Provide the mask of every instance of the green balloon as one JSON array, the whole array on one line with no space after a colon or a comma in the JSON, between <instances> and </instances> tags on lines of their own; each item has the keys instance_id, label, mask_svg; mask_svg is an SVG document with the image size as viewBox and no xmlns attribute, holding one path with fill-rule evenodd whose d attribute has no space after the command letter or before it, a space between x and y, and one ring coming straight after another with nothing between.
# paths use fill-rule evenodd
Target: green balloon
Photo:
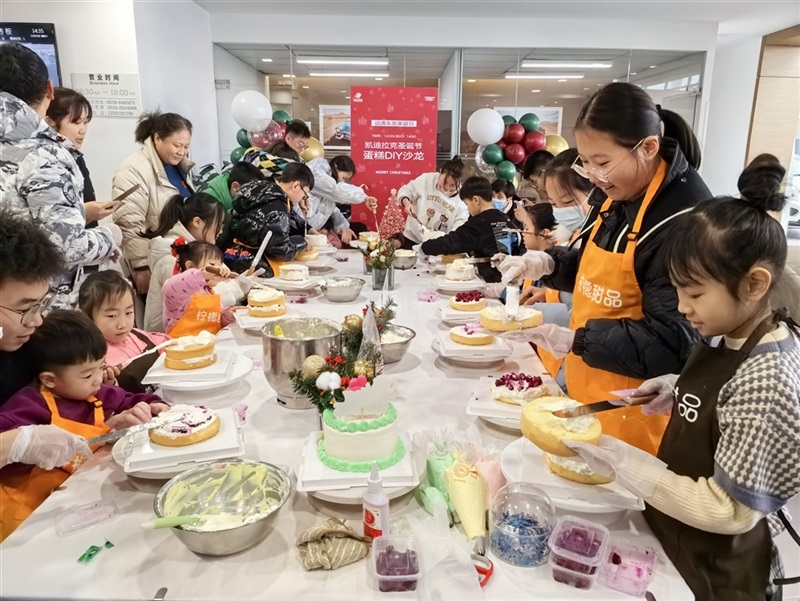
<instances>
[{"instance_id":1,"label":"green balloon","mask_svg":"<svg viewBox=\"0 0 800 601\"><path fill-rule=\"evenodd\" d=\"M526 132L527 132L539 129L540 121L539 117L533 113L526 113L519 119L519 123L523 126Z\"/></svg>"},{"instance_id":2,"label":"green balloon","mask_svg":"<svg viewBox=\"0 0 800 601\"><path fill-rule=\"evenodd\" d=\"M272 119L277 122L281 122L285 123L291 119L289 113L283 110L276 110L273 114Z\"/></svg>"},{"instance_id":3,"label":"green balloon","mask_svg":"<svg viewBox=\"0 0 800 601\"><path fill-rule=\"evenodd\" d=\"M236 137L237 142L241 147L245 148L249 148L251 145L248 138L248 133L246 129L243 128L238 130Z\"/></svg>"},{"instance_id":4,"label":"green balloon","mask_svg":"<svg viewBox=\"0 0 800 601\"><path fill-rule=\"evenodd\" d=\"M502 148L496 144L491 144L486 146L483 152L482 157L484 161L488 164L493 165L500 163L504 158L504 154Z\"/></svg>"},{"instance_id":5,"label":"green balloon","mask_svg":"<svg viewBox=\"0 0 800 601\"><path fill-rule=\"evenodd\" d=\"M230 157L231 162L235 164L240 161L248 149L240 146L235 149L231 152Z\"/></svg>"},{"instance_id":6,"label":"green balloon","mask_svg":"<svg viewBox=\"0 0 800 601\"><path fill-rule=\"evenodd\" d=\"M498 178L505 179L509 181L513 181L516 174L516 167L512 162L507 160L503 160L495 166L495 172Z\"/></svg>"},{"instance_id":7,"label":"green balloon","mask_svg":"<svg viewBox=\"0 0 800 601\"><path fill-rule=\"evenodd\" d=\"M503 115L502 118L506 126L517 122L515 118L513 116L509 115Z\"/></svg>"}]
</instances>

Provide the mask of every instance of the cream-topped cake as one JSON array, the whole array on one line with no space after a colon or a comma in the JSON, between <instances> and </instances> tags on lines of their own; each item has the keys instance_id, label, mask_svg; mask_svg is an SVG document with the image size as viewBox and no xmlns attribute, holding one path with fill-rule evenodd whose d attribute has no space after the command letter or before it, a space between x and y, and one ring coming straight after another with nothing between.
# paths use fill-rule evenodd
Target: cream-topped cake
<instances>
[{"instance_id":1,"label":"cream-topped cake","mask_svg":"<svg viewBox=\"0 0 800 601\"><path fill-rule=\"evenodd\" d=\"M595 485L611 483L613 479L602 475L596 474L583 459L578 456L574 457L563 457L545 452L545 459L549 469L555 474L565 479L581 483Z\"/></svg>"},{"instance_id":2,"label":"cream-topped cake","mask_svg":"<svg viewBox=\"0 0 800 601\"><path fill-rule=\"evenodd\" d=\"M461 311L469 312L482 310L486 304L486 299L484 293L479 291L473 290L474 291L460 292L450 299L449 303L450 307L456 310Z\"/></svg>"},{"instance_id":3,"label":"cream-topped cake","mask_svg":"<svg viewBox=\"0 0 800 601\"><path fill-rule=\"evenodd\" d=\"M313 261L319 258L319 254L317 250L312 246L308 246L303 250L298 253L295 257L296 261L308 262Z\"/></svg>"},{"instance_id":4,"label":"cream-topped cake","mask_svg":"<svg viewBox=\"0 0 800 601\"><path fill-rule=\"evenodd\" d=\"M447 265L445 273L445 279L453 281L467 281L472 280L475 276L475 267L465 259L458 259Z\"/></svg>"},{"instance_id":5,"label":"cream-topped cake","mask_svg":"<svg viewBox=\"0 0 800 601\"><path fill-rule=\"evenodd\" d=\"M197 369L214 364L217 359L215 348L216 337L208 331L203 330L197 336L186 336L173 339L170 345L165 348L165 367L169 369L182 370L188 370Z\"/></svg>"},{"instance_id":6,"label":"cream-topped cake","mask_svg":"<svg viewBox=\"0 0 800 601\"><path fill-rule=\"evenodd\" d=\"M491 396L494 400L508 404L523 406L535 399L549 394L548 388L539 376L532 376L523 373L509 372L494 381L491 387Z\"/></svg>"},{"instance_id":7,"label":"cream-topped cake","mask_svg":"<svg viewBox=\"0 0 800 601\"><path fill-rule=\"evenodd\" d=\"M281 280L303 282L309 278L309 271L308 266L292 264L279 265L279 277Z\"/></svg>"},{"instance_id":8,"label":"cream-topped cake","mask_svg":"<svg viewBox=\"0 0 800 601\"><path fill-rule=\"evenodd\" d=\"M148 434L152 442L164 446L185 446L198 443L213 437L218 433L220 426L220 420L215 411L200 407L178 404L161 413L158 417L170 422L156 428L149 430Z\"/></svg>"},{"instance_id":9,"label":"cream-topped cake","mask_svg":"<svg viewBox=\"0 0 800 601\"><path fill-rule=\"evenodd\" d=\"M322 248L328 246L328 239L326 235L322 234L309 234L305 236L309 243L315 248Z\"/></svg>"},{"instance_id":10,"label":"cream-topped cake","mask_svg":"<svg viewBox=\"0 0 800 601\"><path fill-rule=\"evenodd\" d=\"M578 401L561 397L544 397L532 401L524 406L520 423L523 435L545 452L564 457L572 457L577 454L564 444L564 439L597 444L602 434L602 430L600 422L595 415L591 414L567 418L556 417L553 412L577 407L582 405Z\"/></svg>"},{"instance_id":11,"label":"cream-topped cake","mask_svg":"<svg viewBox=\"0 0 800 601\"><path fill-rule=\"evenodd\" d=\"M480 313L480 323L486 329L491 331L500 332L532 327L542 325L543 321L543 316L541 312L529 307L519 307L514 316L508 316L505 306L493 306L482 309Z\"/></svg>"},{"instance_id":12,"label":"cream-topped cake","mask_svg":"<svg viewBox=\"0 0 800 601\"><path fill-rule=\"evenodd\" d=\"M467 324L450 328L450 336L452 340L460 344L472 346L483 346L491 344L496 339L493 335L486 333L478 324Z\"/></svg>"},{"instance_id":13,"label":"cream-topped cake","mask_svg":"<svg viewBox=\"0 0 800 601\"><path fill-rule=\"evenodd\" d=\"M282 315L287 312L286 302L284 293L273 288L269 287L258 287L252 289L248 294L248 313L254 317L273 317Z\"/></svg>"}]
</instances>

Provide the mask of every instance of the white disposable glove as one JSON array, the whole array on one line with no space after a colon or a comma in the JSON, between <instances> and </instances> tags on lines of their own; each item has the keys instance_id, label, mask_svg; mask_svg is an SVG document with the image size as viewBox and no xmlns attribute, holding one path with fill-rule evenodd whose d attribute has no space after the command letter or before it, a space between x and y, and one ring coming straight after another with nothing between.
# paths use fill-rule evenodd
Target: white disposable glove
<instances>
[{"instance_id":1,"label":"white disposable glove","mask_svg":"<svg viewBox=\"0 0 800 601\"><path fill-rule=\"evenodd\" d=\"M593 472L608 477L613 477L615 481L640 498L644 499L650 497L667 469L667 464L649 453L613 437L606 435L602 435L597 445L564 439L564 443L586 461Z\"/></svg>"},{"instance_id":2,"label":"white disposable glove","mask_svg":"<svg viewBox=\"0 0 800 601\"><path fill-rule=\"evenodd\" d=\"M531 328L525 328L517 330L513 330L499 334L498 336L505 339L521 342L531 342L544 349L557 358L561 358L566 356L571 351L575 335L575 331L568 328L559 326L555 324L543 324L543 325Z\"/></svg>"},{"instance_id":3,"label":"white disposable glove","mask_svg":"<svg viewBox=\"0 0 800 601\"><path fill-rule=\"evenodd\" d=\"M500 298L506 289L505 285L501 283L487 283L484 290L486 297L491 298Z\"/></svg>"},{"instance_id":4,"label":"white disposable glove","mask_svg":"<svg viewBox=\"0 0 800 601\"><path fill-rule=\"evenodd\" d=\"M19 428L17 436L10 449L8 459L9 463L18 463L32 464L48 470L68 464L79 454L87 458L92 457L92 451L88 446L85 439L53 425L28 425Z\"/></svg>"},{"instance_id":5,"label":"white disposable glove","mask_svg":"<svg viewBox=\"0 0 800 601\"><path fill-rule=\"evenodd\" d=\"M112 223L108 223L98 227L106 228L110 234L114 242L116 248L118 248L122 245L123 237L122 230L116 224Z\"/></svg>"},{"instance_id":6,"label":"white disposable glove","mask_svg":"<svg viewBox=\"0 0 800 601\"><path fill-rule=\"evenodd\" d=\"M653 394L657 395L652 400L641 406L643 415L668 415L673 406L676 394L675 385L679 376L675 374L667 374L647 380L641 384L639 388L634 390L616 391L612 394L617 394L623 398L619 399L619 404L624 405L635 398Z\"/></svg>"},{"instance_id":7,"label":"white disposable glove","mask_svg":"<svg viewBox=\"0 0 800 601\"><path fill-rule=\"evenodd\" d=\"M523 279L539 280L543 276L551 274L555 268L555 263L553 258L545 252L537 251L528 251L525 255L519 256L507 256L498 267L502 275L502 283L521 283Z\"/></svg>"}]
</instances>

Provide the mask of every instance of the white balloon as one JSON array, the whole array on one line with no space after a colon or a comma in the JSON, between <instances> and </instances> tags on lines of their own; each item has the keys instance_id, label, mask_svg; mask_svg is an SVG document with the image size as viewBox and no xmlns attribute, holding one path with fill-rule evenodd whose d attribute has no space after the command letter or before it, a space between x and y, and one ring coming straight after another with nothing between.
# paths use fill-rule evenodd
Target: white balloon
<instances>
[{"instance_id":1,"label":"white balloon","mask_svg":"<svg viewBox=\"0 0 800 601\"><path fill-rule=\"evenodd\" d=\"M231 109L232 115L234 119L240 127L248 131L263 131L272 119L272 108L268 99L262 94L253 90L246 90L237 94L232 102Z\"/></svg>"},{"instance_id":2,"label":"white balloon","mask_svg":"<svg viewBox=\"0 0 800 601\"><path fill-rule=\"evenodd\" d=\"M469 118L467 125L467 130L468 134L473 141L480 145L487 145L495 143L503 137L505 125L501 115L495 110L488 108L482 108L474 112Z\"/></svg>"}]
</instances>

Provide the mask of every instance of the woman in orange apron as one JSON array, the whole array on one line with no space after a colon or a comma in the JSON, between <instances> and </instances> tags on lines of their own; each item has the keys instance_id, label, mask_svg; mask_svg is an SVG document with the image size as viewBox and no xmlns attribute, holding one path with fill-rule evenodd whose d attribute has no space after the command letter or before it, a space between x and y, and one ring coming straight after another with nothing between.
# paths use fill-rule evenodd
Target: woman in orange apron
<instances>
[{"instance_id":1,"label":"woman in orange apron","mask_svg":"<svg viewBox=\"0 0 800 601\"><path fill-rule=\"evenodd\" d=\"M548 324L531 330L528 339L565 358L566 383L571 397L587 404L614 397L613 391L635 388L646 378L679 371L698 337L677 310L677 296L660 257L660 248L674 218L690 210L697 202L712 196L695 170L700 161L698 144L687 124L676 114L660 109L640 87L624 83L613 83L597 91L581 111L574 129L579 155L572 167L596 186L587 224L594 224L584 236L582 249L557 247L545 252L530 252L521 258L508 257L500 267L506 282L527 277L541 279L547 287L574 293L570 329ZM601 417L604 432L655 454L667 423L665 416L644 416L637 407L607 412Z\"/></svg>"},{"instance_id":2,"label":"woman in orange apron","mask_svg":"<svg viewBox=\"0 0 800 601\"><path fill-rule=\"evenodd\" d=\"M64 466L48 470L35 466L30 470L4 475L0 484L0 542L10 534L58 487L83 463L84 459L78 454L74 460ZM93 423L87 424L66 419L61 417L52 393L42 385L40 391L52 416L50 424L87 439L107 433L109 429L105 423L102 401L93 396L87 402L94 404ZM92 447L93 452L99 447Z\"/></svg>"}]
</instances>

